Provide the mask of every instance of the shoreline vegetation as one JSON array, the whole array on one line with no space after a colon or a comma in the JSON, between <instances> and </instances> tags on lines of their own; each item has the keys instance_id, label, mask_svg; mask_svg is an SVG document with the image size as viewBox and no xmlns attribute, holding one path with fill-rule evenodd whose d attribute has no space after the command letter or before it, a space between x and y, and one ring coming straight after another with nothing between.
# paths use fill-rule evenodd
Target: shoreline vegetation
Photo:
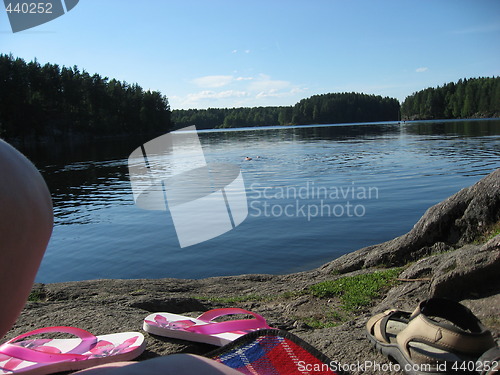
<instances>
[{"instance_id":1,"label":"shoreline vegetation","mask_svg":"<svg viewBox=\"0 0 500 375\"><path fill-rule=\"evenodd\" d=\"M89 73L74 66L70 68L49 63L42 65L35 60L28 62L10 55L0 54L0 137L19 147L36 144L85 141L91 139L130 137L136 138L138 143L143 143L153 137L172 130L194 125L199 129L230 128L267 126L328 124L409 120L491 118L500 117L500 77L461 79L457 82L418 91L409 96L401 103L393 98L352 92L320 94L303 99L292 106L237 108L182 109L172 110L166 96L157 91L145 90L137 84L131 84Z\"/></svg>"},{"instance_id":2,"label":"shoreline vegetation","mask_svg":"<svg viewBox=\"0 0 500 375\"><path fill-rule=\"evenodd\" d=\"M219 108L175 110L171 113L176 129L195 124L200 129L249 127L287 125L301 125L398 121L492 118L500 118L500 76L491 78L481 78L461 79L456 83L449 83L437 88L429 88L414 93L406 98L402 104L393 98L357 93L332 93L312 96L302 100L293 106L217 109Z\"/></svg>"}]
</instances>

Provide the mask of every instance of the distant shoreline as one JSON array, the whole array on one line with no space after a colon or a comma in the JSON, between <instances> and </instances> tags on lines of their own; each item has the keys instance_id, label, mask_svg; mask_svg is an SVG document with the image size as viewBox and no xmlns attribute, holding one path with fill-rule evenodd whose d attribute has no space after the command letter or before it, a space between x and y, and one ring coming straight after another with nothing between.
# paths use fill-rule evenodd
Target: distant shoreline
<instances>
[{"instance_id":1,"label":"distant shoreline","mask_svg":"<svg viewBox=\"0 0 500 375\"><path fill-rule=\"evenodd\" d=\"M363 126L378 125L396 125L407 124L430 123L436 122L449 123L457 122L478 121L500 121L500 115L499 117L483 118L479 117L475 118L453 119L437 119L415 120L384 121L368 122L341 123L323 124L290 125L274 125L254 126L227 128L196 129L199 132L231 132L253 130L251 131L265 130L288 129L300 129L328 127L341 127L357 125ZM180 130L184 128L174 128L173 131Z\"/></svg>"}]
</instances>

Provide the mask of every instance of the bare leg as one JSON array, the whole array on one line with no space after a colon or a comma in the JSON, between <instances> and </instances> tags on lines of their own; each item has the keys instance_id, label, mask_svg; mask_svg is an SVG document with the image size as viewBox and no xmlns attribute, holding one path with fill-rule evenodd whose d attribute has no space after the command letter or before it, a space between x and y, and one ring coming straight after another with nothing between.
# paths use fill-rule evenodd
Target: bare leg
<instances>
[{"instance_id":1,"label":"bare leg","mask_svg":"<svg viewBox=\"0 0 500 375\"><path fill-rule=\"evenodd\" d=\"M52 205L49 191L42 177L32 163L10 145L0 140L0 297L2 304L0 311L0 339L10 329L19 315L28 297L52 231L53 222Z\"/></svg>"},{"instance_id":2,"label":"bare leg","mask_svg":"<svg viewBox=\"0 0 500 375\"><path fill-rule=\"evenodd\" d=\"M222 364L206 358L194 355L186 354L175 354L167 356L134 363L123 362L101 366L75 373L79 375L193 375L197 374L210 375L241 375L241 373Z\"/></svg>"}]
</instances>

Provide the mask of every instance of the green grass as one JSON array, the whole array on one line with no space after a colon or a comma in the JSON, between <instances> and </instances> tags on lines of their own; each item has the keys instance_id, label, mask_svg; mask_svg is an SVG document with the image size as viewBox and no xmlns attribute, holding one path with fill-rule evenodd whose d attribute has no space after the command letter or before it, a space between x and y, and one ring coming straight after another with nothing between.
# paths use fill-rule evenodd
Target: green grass
<instances>
[{"instance_id":1,"label":"green grass","mask_svg":"<svg viewBox=\"0 0 500 375\"><path fill-rule=\"evenodd\" d=\"M341 322L337 321L326 321L322 319L320 319L309 317L311 318L302 318L301 320L305 323L310 327L316 329L328 328L335 327L341 324Z\"/></svg>"},{"instance_id":2,"label":"green grass","mask_svg":"<svg viewBox=\"0 0 500 375\"><path fill-rule=\"evenodd\" d=\"M354 276L347 276L336 279L318 283L311 286L306 290L302 290L290 291L274 295L267 295L249 294L241 296L220 297L204 296L196 296L192 298L224 304L233 304L245 302L262 302L274 300L285 300L294 299L303 295L312 295L319 298L338 297L341 303L340 309L337 308L322 312L312 310L308 317L303 317L297 318L313 328L321 328L334 327L350 319L350 314L361 308L369 305L373 302L374 298L380 297L382 293L397 282L395 279L402 272L403 268L393 268Z\"/></svg>"},{"instance_id":3,"label":"green grass","mask_svg":"<svg viewBox=\"0 0 500 375\"><path fill-rule=\"evenodd\" d=\"M363 307L370 305L373 299L379 297L383 291L396 283L395 279L401 271L401 267L387 270L353 276L348 276L333 280L326 281L315 284L310 287L311 294L319 298L336 297L340 299L343 309L349 312L351 312Z\"/></svg>"},{"instance_id":4,"label":"green grass","mask_svg":"<svg viewBox=\"0 0 500 375\"><path fill-rule=\"evenodd\" d=\"M45 300L46 296L45 292L39 289L35 289L31 291L28 297L28 301L33 302L41 302Z\"/></svg>"},{"instance_id":5,"label":"green grass","mask_svg":"<svg viewBox=\"0 0 500 375\"><path fill-rule=\"evenodd\" d=\"M328 328L337 326L350 319L346 313L346 312L331 309L327 308L324 312L319 311L311 310L311 316L305 317L296 317L296 319L305 323L310 327L316 329Z\"/></svg>"},{"instance_id":6,"label":"green grass","mask_svg":"<svg viewBox=\"0 0 500 375\"><path fill-rule=\"evenodd\" d=\"M497 222L489 227L489 229L484 232L481 236L474 241L475 244L481 244L485 243L500 234L500 222Z\"/></svg>"},{"instance_id":7,"label":"green grass","mask_svg":"<svg viewBox=\"0 0 500 375\"><path fill-rule=\"evenodd\" d=\"M303 295L307 294L307 291L301 290L297 290L299 291L291 291L285 292L281 294L275 295L277 296L273 299L286 299L284 300L293 299L299 297Z\"/></svg>"}]
</instances>

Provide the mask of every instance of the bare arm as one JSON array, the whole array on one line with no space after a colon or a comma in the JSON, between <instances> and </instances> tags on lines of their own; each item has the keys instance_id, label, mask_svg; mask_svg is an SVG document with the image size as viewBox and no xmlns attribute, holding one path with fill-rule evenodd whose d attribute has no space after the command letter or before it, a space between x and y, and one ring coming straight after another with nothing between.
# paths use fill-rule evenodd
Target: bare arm
<instances>
[{"instance_id":1,"label":"bare arm","mask_svg":"<svg viewBox=\"0 0 500 375\"><path fill-rule=\"evenodd\" d=\"M241 375L241 373L222 364L206 358L189 354L176 354L167 356L160 357L140 362L132 363L123 362L101 366L75 373L79 375L193 375L197 374L210 375Z\"/></svg>"},{"instance_id":2,"label":"bare arm","mask_svg":"<svg viewBox=\"0 0 500 375\"><path fill-rule=\"evenodd\" d=\"M49 191L41 175L29 160L4 141L0 140L0 297L2 301L2 307L0 311L0 339L10 329L19 315L28 297L52 231L53 222L52 205Z\"/></svg>"}]
</instances>

